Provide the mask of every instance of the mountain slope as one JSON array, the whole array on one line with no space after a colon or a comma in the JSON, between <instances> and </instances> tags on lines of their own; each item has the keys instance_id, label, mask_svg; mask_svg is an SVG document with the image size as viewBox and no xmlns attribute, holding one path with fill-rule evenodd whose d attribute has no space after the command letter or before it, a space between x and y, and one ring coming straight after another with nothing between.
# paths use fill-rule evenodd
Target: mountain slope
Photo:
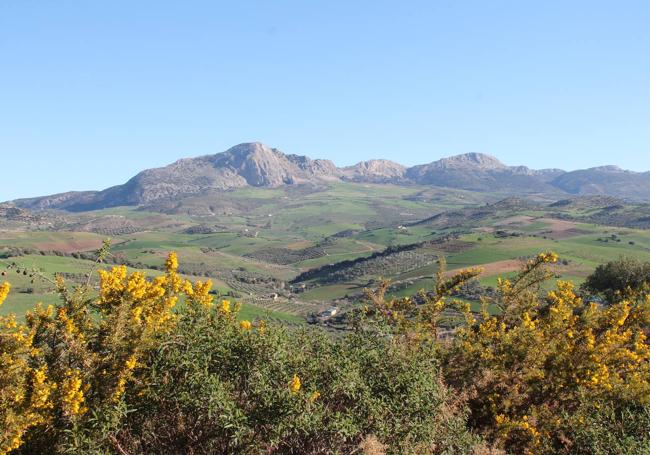
<instances>
[{"instance_id":1,"label":"mountain slope","mask_svg":"<svg viewBox=\"0 0 650 455\"><path fill-rule=\"evenodd\" d=\"M276 187L286 185L319 185L339 181L382 184L410 184L514 195L541 195L546 197L565 198L569 195L608 195L634 200L650 200L650 173L637 173L610 166L567 172L557 169L534 170L523 166L507 166L493 156L477 153L463 154L408 168L392 161L379 159L360 162L353 166L339 168L331 161L284 153L258 142L239 144L219 154L182 159L164 167L142 171L125 183L100 191L70 192L41 197L12 201L16 206L35 210L50 209L82 211L126 205L147 206L161 202L172 205L189 197L201 195L214 199L225 190L244 187Z\"/></svg>"},{"instance_id":2,"label":"mountain slope","mask_svg":"<svg viewBox=\"0 0 650 455\"><path fill-rule=\"evenodd\" d=\"M578 195L606 195L629 199L648 200L650 196L650 172L640 173L624 170L616 166L602 166L593 168L568 172L555 178L552 183L557 187L568 193Z\"/></svg>"},{"instance_id":3,"label":"mountain slope","mask_svg":"<svg viewBox=\"0 0 650 455\"><path fill-rule=\"evenodd\" d=\"M72 211L81 211L116 206L149 204L158 200L174 199L213 190L224 190L246 186L265 187L321 181L336 180L340 177L340 172L330 160L313 160L307 157L294 155L286 155L261 143L260 142L239 144L222 153L192 158L182 159L164 167L142 171L123 185L115 186L99 192L67 193L37 198L17 200L15 204L21 207L39 209L60 209Z\"/></svg>"},{"instance_id":4,"label":"mountain slope","mask_svg":"<svg viewBox=\"0 0 650 455\"><path fill-rule=\"evenodd\" d=\"M563 172L559 170L544 170L540 171L532 170L524 166L509 167L490 155L471 153L442 159L428 164L415 166L408 169L405 176L418 184L443 186L478 191L508 191L530 193L554 193L558 190L548 183L551 178Z\"/></svg>"},{"instance_id":5,"label":"mountain slope","mask_svg":"<svg viewBox=\"0 0 650 455\"><path fill-rule=\"evenodd\" d=\"M395 183L403 180L407 168L400 164L389 160L379 159L372 160L359 162L355 165L343 168L342 171L344 179L356 182Z\"/></svg>"}]
</instances>

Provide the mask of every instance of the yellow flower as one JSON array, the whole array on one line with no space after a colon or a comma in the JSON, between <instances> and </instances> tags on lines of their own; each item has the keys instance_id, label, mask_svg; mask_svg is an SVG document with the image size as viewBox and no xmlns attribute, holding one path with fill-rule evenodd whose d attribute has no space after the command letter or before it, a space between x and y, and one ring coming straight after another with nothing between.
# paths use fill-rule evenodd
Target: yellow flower
<instances>
[{"instance_id":1,"label":"yellow flower","mask_svg":"<svg viewBox=\"0 0 650 455\"><path fill-rule=\"evenodd\" d=\"M186 280L183 284L182 291L189 297L190 297L194 295L194 290L192 284L189 280Z\"/></svg>"},{"instance_id":2,"label":"yellow flower","mask_svg":"<svg viewBox=\"0 0 650 455\"><path fill-rule=\"evenodd\" d=\"M137 306L131 310L133 320L138 324L142 323L141 322L141 317L143 310L142 306Z\"/></svg>"},{"instance_id":3,"label":"yellow flower","mask_svg":"<svg viewBox=\"0 0 650 455\"><path fill-rule=\"evenodd\" d=\"M2 304L8 295L11 287L10 283L6 282L1 285L0 286L0 305Z\"/></svg>"},{"instance_id":4,"label":"yellow flower","mask_svg":"<svg viewBox=\"0 0 650 455\"><path fill-rule=\"evenodd\" d=\"M112 396L112 401L114 402L118 402L124 393L126 388L126 379L124 376L120 376L117 383L115 390Z\"/></svg>"},{"instance_id":5,"label":"yellow flower","mask_svg":"<svg viewBox=\"0 0 650 455\"><path fill-rule=\"evenodd\" d=\"M52 403L49 399L52 391L57 386L47 384L47 377L45 372L45 368L41 368L33 371L32 384L32 392L31 403L34 408L39 409L44 409L53 407Z\"/></svg>"},{"instance_id":6,"label":"yellow flower","mask_svg":"<svg viewBox=\"0 0 650 455\"><path fill-rule=\"evenodd\" d=\"M320 392L319 391L315 391L310 395L309 400L312 403L317 400L320 396Z\"/></svg>"},{"instance_id":7,"label":"yellow flower","mask_svg":"<svg viewBox=\"0 0 650 455\"><path fill-rule=\"evenodd\" d=\"M146 295L148 288L146 281L145 275L140 272L135 272L128 277L127 284L127 290L134 300L142 299Z\"/></svg>"},{"instance_id":8,"label":"yellow flower","mask_svg":"<svg viewBox=\"0 0 650 455\"><path fill-rule=\"evenodd\" d=\"M57 314L57 319L62 322L65 329L65 333L70 336L73 336L79 332L78 328L77 328L73 319L69 317L65 308L59 308Z\"/></svg>"},{"instance_id":9,"label":"yellow flower","mask_svg":"<svg viewBox=\"0 0 650 455\"><path fill-rule=\"evenodd\" d=\"M240 323L240 327L241 329L246 331L251 330L252 326L251 322L247 320L242 320Z\"/></svg>"},{"instance_id":10,"label":"yellow flower","mask_svg":"<svg viewBox=\"0 0 650 455\"><path fill-rule=\"evenodd\" d=\"M230 313L230 309L231 305L230 301L227 300L223 300L221 304L221 311L226 314Z\"/></svg>"},{"instance_id":11,"label":"yellow flower","mask_svg":"<svg viewBox=\"0 0 650 455\"><path fill-rule=\"evenodd\" d=\"M170 252L166 260L165 265L167 271L170 272L176 272L178 268L178 260L177 253L175 252Z\"/></svg>"},{"instance_id":12,"label":"yellow flower","mask_svg":"<svg viewBox=\"0 0 650 455\"><path fill-rule=\"evenodd\" d=\"M536 325L535 321L532 320L530 316L529 312L524 312L522 316L523 325L528 329L535 329Z\"/></svg>"},{"instance_id":13,"label":"yellow flower","mask_svg":"<svg viewBox=\"0 0 650 455\"><path fill-rule=\"evenodd\" d=\"M66 372L66 378L63 382L62 387L62 399L65 413L73 416L76 415L83 414L87 409L82 407L82 405L85 399L82 389L82 382L79 370L70 370Z\"/></svg>"},{"instance_id":14,"label":"yellow flower","mask_svg":"<svg viewBox=\"0 0 650 455\"><path fill-rule=\"evenodd\" d=\"M213 300L212 295L211 297L210 292L212 285L212 280L208 280L204 282L202 281L196 281L193 286L188 280L184 286L184 290L185 294L189 297L190 302L199 304L203 306L208 308L212 306Z\"/></svg>"},{"instance_id":15,"label":"yellow flower","mask_svg":"<svg viewBox=\"0 0 650 455\"><path fill-rule=\"evenodd\" d=\"M129 357L125 363L125 366L127 370L131 370L134 369L137 363L137 359L135 355L133 355Z\"/></svg>"},{"instance_id":16,"label":"yellow flower","mask_svg":"<svg viewBox=\"0 0 650 455\"><path fill-rule=\"evenodd\" d=\"M547 263L555 263L557 262L559 258L556 252L546 252L538 255L538 259L542 262Z\"/></svg>"},{"instance_id":17,"label":"yellow flower","mask_svg":"<svg viewBox=\"0 0 650 455\"><path fill-rule=\"evenodd\" d=\"M294 374L294 375L291 381L290 386L291 393L296 394L300 391L301 387L301 381L299 376Z\"/></svg>"}]
</instances>

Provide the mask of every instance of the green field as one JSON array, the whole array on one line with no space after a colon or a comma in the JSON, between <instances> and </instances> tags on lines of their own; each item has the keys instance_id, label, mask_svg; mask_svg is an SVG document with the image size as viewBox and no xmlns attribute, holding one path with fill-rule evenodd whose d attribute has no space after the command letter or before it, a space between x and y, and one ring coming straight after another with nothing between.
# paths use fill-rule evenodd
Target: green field
<instances>
[{"instance_id":1,"label":"green field","mask_svg":"<svg viewBox=\"0 0 650 455\"><path fill-rule=\"evenodd\" d=\"M485 269L479 283L494 287L498 276L511 276L523 260L542 251L555 250L564 262L554 269L559 276L580 283L596 266L624 255L650 261L650 231L581 221L593 218L599 209L567 207L562 219L554 218L561 209L544 206L484 205L496 201L499 195L427 187L337 183L324 188L308 189L276 188L272 189L244 188L224 192L217 201L195 196L170 212L121 207L77 214L55 213L51 228L31 229L30 224L0 223L0 266L14 290L0 312L22 314L37 302L51 303L57 301L50 282L55 272L82 275L92 268L92 261L71 257L80 252L88 254L99 247L103 239L110 236L112 244L110 262L120 262L151 275L158 273L169 250L178 252L182 273L190 279L211 278L218 292L243 303L242 318L265 318L294 323L304 320L305 316L331 305L354 306L363 292L379 276L391 280L396 288L390 295L406 296L431 287L437 270L436 259L445 256L450 271L478 265ZM299 274L326 266L338 270L330 278L292 283ZM405 254L372 259L387 248L399 248L412 248ZM633 205L622 210L627 216L634 211ZM30 274L16 273L11 263ZM343 261L361 261L357 266Z\"/></svg>"}]
</instances>

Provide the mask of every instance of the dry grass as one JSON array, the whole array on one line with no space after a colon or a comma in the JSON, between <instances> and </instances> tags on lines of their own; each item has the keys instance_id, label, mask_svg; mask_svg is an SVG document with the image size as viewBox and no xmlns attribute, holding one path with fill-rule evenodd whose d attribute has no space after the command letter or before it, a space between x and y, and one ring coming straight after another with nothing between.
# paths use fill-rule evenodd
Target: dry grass
<instances>
[{"instance_id":1,"label":"dry grass","mask_svg":"<svg viewBox=\"0 0 650 455\"><path fill-rule=\"evenodd\" d=\"M487 277L520 270L523 264L522 260L512 259L497 261L478 265L483 270L479 276L482 277ZM453 270L446 272L445 277L449 278L458 273L458 270Z\"/></svg>"},{"instance_id":2,"label":"dry grass","mask_svg":"<svg viewBox=\"0 0 650 455\"><path fill-rule=\"evenodd\" d=\"M71 239L69 240L63 240L59 242L38 242L33 245L42 250L54 250L69 253L81 251L93 251L99 249L102 244L102 239Z\"/></svg>"},{"instance_id":3,"label":"dry grass","mask_svg":"<svg viewBox=\"0 0 650 455\"><path fill-rule=\"evenodd\" d=\"M367 435L362 441L359 446L360 453L364 455L386 455L387 446L382 443L373 435Z\"/></svg>"}]
</instances>

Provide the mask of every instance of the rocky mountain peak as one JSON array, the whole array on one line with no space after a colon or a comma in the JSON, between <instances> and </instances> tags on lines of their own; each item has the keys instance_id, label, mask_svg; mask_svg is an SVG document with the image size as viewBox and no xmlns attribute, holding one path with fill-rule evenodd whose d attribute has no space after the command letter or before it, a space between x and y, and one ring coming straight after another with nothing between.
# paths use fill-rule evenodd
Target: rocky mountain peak
<instances>
[{"instance_id":1,"label":"rocky mountain peak","mask_svg":"<svg viewBox=\"0 0 650 455\"><path fill-rule=\"evenodd\" d=\"M505 165L493 156L481 153L467 153L441 159L433 163L437 168L452 169L474 169L487 170L504 169L508 166Z\"/></svg>"},{"instance_id":2,"label":"rocky mountain peak","mask_svg":"<svg viewBox=\"0 0 650 455\"><path fill-rule=\"evenodd\" d=\"M284 154L259 142L238 144L222 153L214 155L211 160L213 167L219 170L226 170L243 178L250 186L276 186L287 183L292 183L295 179L294 170Z\"/></svg>"},{"instance_id":3,"label":"rocky mountain peak","mask_svg":"<svg viewBox=\"0 0 650 455\"><path fill-rule=\"evenodd\" d=\"M389 160L381 159L372 159L374 160L362 161L354 165L343 168L343 172L346 179L354 181L387 182L402 179L407 169L401 164Z\"/></svg>"},{"instance_id":4,"label":"rocky mountain peak","mask_svg":"<svg viewBox=\"0 0 650 455\"><path fill-rule=\"evenodd\" d=\"M260 142L252 142L248 143L242 143L234 146L223 152L212 155L212 163L227 163L236 166L238 166L247 161L261 164L264 163L277 163L285 156L281 152Z\"/></svg>"}]
</instances>

